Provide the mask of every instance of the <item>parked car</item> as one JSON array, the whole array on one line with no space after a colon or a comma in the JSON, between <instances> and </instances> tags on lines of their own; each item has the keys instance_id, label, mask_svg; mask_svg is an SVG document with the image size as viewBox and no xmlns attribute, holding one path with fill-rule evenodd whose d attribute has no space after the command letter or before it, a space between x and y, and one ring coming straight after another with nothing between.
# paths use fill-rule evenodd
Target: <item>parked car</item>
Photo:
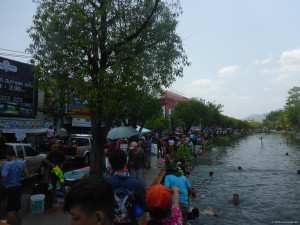
<instances>
[{"instance_id":1,"label":"parked car","mask_svg":"<svg viewBox=\"0 0 300 225\"><path fill-rule=\"evenodd\" d=\"M60 148L61 151L63 151L67 159L74 159L83 160L86 166L90 164L90 153L92 149L93 142L92 141L92 136L88 134L75 134L77 135L72 135L71 140L69 145L65 145L61 147Z\"/></svg>"},{"instance_id":2,"label":"parked car","mask_svg":"<svg viewBox=\"0 0 300 225\"><path fill-rule=\"evenodd\" d=\"M33 147L29 144L17 143L5 143L5 148L7 149L9 148L14 150L16 154L18 159L24 160L25 163L30 177L37 175L41 176L42 178L45 174L46 170L46 166L45 161L46 155L37 153ZM1 172L5 163L6 163L5 152L3 149L0 153L0 172Z\"/></svg>"}]
</instances>

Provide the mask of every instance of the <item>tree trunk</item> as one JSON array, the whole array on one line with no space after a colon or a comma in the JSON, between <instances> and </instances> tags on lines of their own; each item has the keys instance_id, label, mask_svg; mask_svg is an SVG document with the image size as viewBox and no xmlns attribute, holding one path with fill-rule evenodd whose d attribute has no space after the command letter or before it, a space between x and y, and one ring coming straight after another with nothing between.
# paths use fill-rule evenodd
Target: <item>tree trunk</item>
<instances>
[{"instance_id":1,"label":"tree trunk","mask_svg":"<svg viewBox=\"0 0 300 225\"><path fill-rule=\"evenodd\" d=\"M106 138L104 127L102 127L101 112L103 111L97 107L96 111L91 112L91 122L92 128L93 142L92 151L90 157L90 175L102 175L102 170L104 151L104 146Z\"/></svg>"}]
</instances>

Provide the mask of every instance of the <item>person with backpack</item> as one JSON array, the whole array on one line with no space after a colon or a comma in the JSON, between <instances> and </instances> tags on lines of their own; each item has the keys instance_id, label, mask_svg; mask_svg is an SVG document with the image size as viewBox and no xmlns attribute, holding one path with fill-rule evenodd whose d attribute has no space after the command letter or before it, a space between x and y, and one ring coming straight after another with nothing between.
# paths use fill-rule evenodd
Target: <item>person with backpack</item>
<instances>
[{"instance_id":1,"label":"person with backpack","mask_svg":"<svg viewBox=\"0 0 300 225\"><path fill-rule=\"evenodd\" d=\"M112 171L111 176L106 178L112 185L114 189L115 203L115 208L114 225L138 225L138 223L134 212L135 204L139 204L146 211L146 192L144 187L142 183L135 179L130 177L126 176L124 170L126 164L127 156L125 152L121 150L116 149L111 152L109 159L111 165Z\"/></svg>"}]
</instances>

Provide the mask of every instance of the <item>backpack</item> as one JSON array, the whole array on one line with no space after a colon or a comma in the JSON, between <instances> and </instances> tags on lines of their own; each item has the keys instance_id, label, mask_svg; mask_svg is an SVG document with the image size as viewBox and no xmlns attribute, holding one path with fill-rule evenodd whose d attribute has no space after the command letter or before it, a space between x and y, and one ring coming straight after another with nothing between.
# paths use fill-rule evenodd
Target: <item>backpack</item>
<instances>
[{"instance_id":1,"label":"backpack","mask_svg":"<svg viewBox=\"0 0 300 225\"><path fill-rule=\"evenodd\" d=\"M114 222L117 223L129 223L132 221L132 217L134 217L134 201L130 198L129 197L122 187L117 187L119 188L114 189L115 203L115 213ZM133 195L129 190L129 192L132 197Z\"/></svg>"}]
</instances>

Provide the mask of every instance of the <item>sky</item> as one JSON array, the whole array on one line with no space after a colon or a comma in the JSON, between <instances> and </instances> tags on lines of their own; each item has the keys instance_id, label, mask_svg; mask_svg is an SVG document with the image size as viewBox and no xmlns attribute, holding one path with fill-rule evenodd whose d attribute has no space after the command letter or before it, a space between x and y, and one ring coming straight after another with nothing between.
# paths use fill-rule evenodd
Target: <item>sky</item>
<instances>
[{"instance_id":1,"label":"sky","mask_svg":"<svg viewBox=\"0 0 300 225\"><path fill-rule=\"evenodd\" d=\"M246 118L253 114L261 114L283 108L290 89L294 86L300 86L300 0L295 0L181 0L183 14L178 18L179 22L177 32L182 37L185 50L192 66L184 68L183 78L178 78L169 89L183 94L187 97L195 97L200 98L223 105L222 114L240 119ZM26 30L31 26L36 7L32 0L0 0L0 25L1 29L0 42L0 56L28 63L29 57L24 53L12 52L7 50L24 52L31 42Z\"/></svg>"}]
</instances>

